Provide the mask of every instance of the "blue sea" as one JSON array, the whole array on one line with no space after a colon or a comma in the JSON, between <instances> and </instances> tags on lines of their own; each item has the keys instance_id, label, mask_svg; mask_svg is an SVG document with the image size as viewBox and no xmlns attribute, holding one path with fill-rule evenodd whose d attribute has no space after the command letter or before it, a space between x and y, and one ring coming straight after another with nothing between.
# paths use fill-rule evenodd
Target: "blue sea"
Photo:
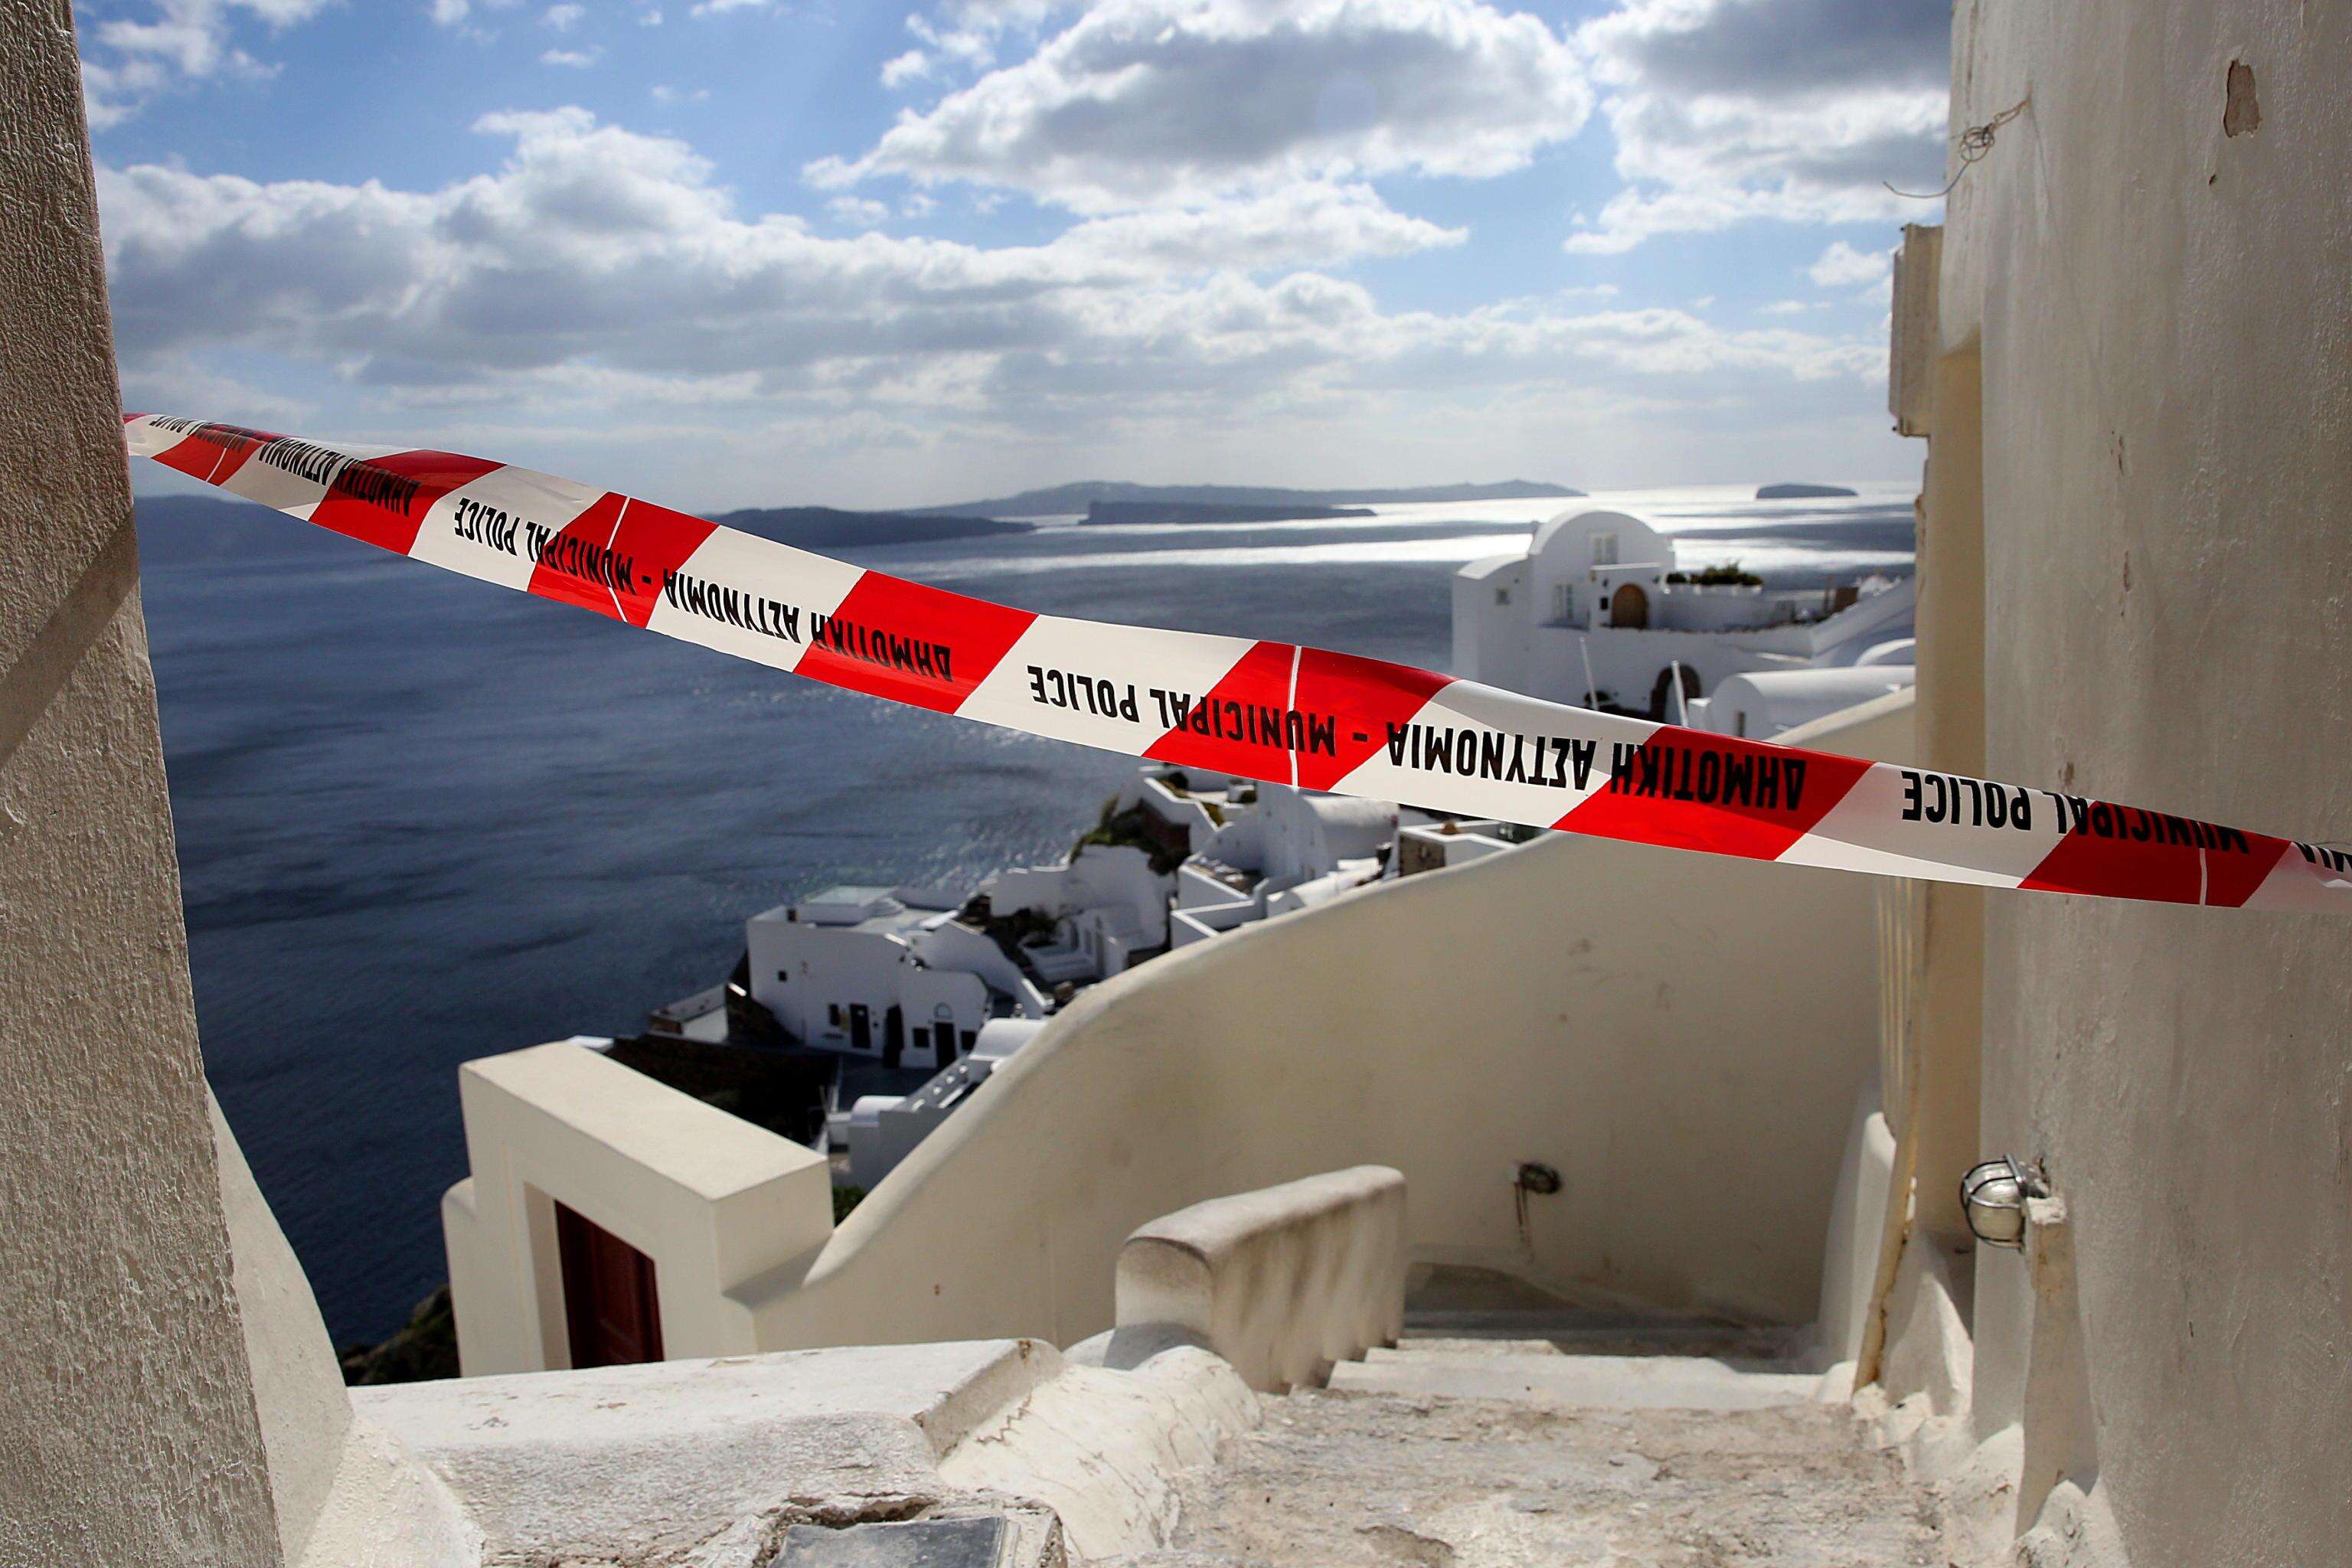
<instances>
[{"instance_id":1,"label":"blue sea","mask_svg":"<svg viewBox=\"0 0 2352 1568\"><path fill-rule=\"evenodd\" d=\"M648 1009L721 979L739 953L746 915L836 881L969 884L997 867L1059 858L1132 764L1120 757L883 704L418 565L246 505L174 499L141 503L144 587L182 865L199 1019L210 1079L341 1342L381 1338L446 1277L437 1201L466 1171L455 1074L459 1062L561 1037L634 1032ZM1029 534L842 552L866 565L1041 611L1306 643L1436 668L1449 657L1449 574L1466 560L1524 548L1531 525L1565 505L1618 507L1677 534L1685 565L1737 559L1777 585L1811 586L1870 571L1907 572L1913 546L1909 485L1862 485L1854 500L1757 502L1750 486L1614 492L1582 500L1390 507L1370 519L1255 525L1094 527L1059 519Z\"/></svg>"}]
</instances>

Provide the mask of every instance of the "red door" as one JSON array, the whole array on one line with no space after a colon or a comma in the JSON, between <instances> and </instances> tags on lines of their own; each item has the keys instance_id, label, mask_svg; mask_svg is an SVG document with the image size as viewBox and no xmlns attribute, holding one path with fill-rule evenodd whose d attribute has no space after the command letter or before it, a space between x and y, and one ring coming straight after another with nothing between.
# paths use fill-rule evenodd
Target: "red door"
<instances>
[{"instance_id":1,"label":"red door","mask_svg":"<svg viewBox=\"0 0 2352 1568\"><path fill-rule=\"evenodd\" d=\"M648 1257L559 1202L555 1206L572 1363L574 1369L659 1361L663 1353L654 1262Z\"/></svg>"}]
</instances>

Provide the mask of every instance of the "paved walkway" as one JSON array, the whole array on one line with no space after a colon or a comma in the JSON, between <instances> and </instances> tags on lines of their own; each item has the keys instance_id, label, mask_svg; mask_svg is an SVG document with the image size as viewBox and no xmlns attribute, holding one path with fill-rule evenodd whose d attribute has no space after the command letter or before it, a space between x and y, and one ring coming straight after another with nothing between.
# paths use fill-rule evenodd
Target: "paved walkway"
<instances>
[{"instance_id":1,"label":"paved walkway","mask_svg":"<svg viewBox=\"0 0 2352 1568\"><path fill-rule=\"evenodd\" d=\"M1770 1359L1778 1345L1729 1329L1660 1325L1588 1313L1421 1313L1400 1348L1339 1369L1331 1387L1265 1401L1266 1424L1180 1479L1181 1522L1169 1549L1123 1561L1132 1568L1216 1568L1261 1563L1290 1568L1881 1568L1940 1563L1929 1506L1890 1456L1870 1450L1845 1408L1814 1403L1811 1380Z\"/></svg>"}]
</instances>

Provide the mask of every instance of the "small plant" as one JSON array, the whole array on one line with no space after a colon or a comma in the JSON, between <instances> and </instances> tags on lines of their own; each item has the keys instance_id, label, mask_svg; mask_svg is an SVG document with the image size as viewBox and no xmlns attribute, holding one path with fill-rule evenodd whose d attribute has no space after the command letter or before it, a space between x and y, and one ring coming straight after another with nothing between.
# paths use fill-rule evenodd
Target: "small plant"
<instances>
[{"instance_id":1,"label":"small plant","mask_svg":"<svg viewBox=\"0 0 2352 1568\"><path fill-rule=\"evenodd\" d=\"M1106 803L1097 826L1081 837L1072 851L1072 858L1090 845L1131 847L1146 854L1152 872L1163 876L1172 874L1184 859L1186 851L1152 831L1153 822L1139 806L1122 812L1114 812L1115 801Z\"/></svg>"},{"instance_id":2,"label":"small plant","mask_svg":"<svg viewBox=\"0 0 2352 1568\"><path fill-rule=\"evenodd\" d=\"M1675 571L1668 574L1665 580L1669 585L1727 586L1763 586L1763 580L1759 575L1743 569L1740 563L1736 561L1706 566L1696 572Z\"/></svg>"}]
</instances>

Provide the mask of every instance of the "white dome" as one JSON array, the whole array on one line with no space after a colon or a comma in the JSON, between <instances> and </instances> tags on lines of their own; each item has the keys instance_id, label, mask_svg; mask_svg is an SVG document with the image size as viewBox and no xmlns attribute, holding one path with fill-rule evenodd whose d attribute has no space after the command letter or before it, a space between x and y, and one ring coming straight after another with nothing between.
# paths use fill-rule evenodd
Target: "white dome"
<instances>
[{"instance_id":1,"label":"white dome","mask_svg":"<svg viewBox=\"0 0 2352 1568\"><path fill-rule=\"evenodd\" d=\"M1916 638L1906 637L1875 644L1864 652L1854 663L1857 668L1893 665L1912 665L1916 663Z\"/></svg>"},{"instance_id":2,"label":"white dome","mask_svg":"<svg viewBox=\"0 0 2352 1568\"><path fill-rule=\"evenodd\" d=\"M1560 558L1560 564L1580 571L1591 563L1587 541L1596 533L1614 533L1617 537L1616 561L1620 563L1671 563L1674 558L1672 545L1653 526L1630 514L1604 509L1569 510L1559 513L1539 526L1528 546L1531 556Z\"/></svg>"}]
</instances>

